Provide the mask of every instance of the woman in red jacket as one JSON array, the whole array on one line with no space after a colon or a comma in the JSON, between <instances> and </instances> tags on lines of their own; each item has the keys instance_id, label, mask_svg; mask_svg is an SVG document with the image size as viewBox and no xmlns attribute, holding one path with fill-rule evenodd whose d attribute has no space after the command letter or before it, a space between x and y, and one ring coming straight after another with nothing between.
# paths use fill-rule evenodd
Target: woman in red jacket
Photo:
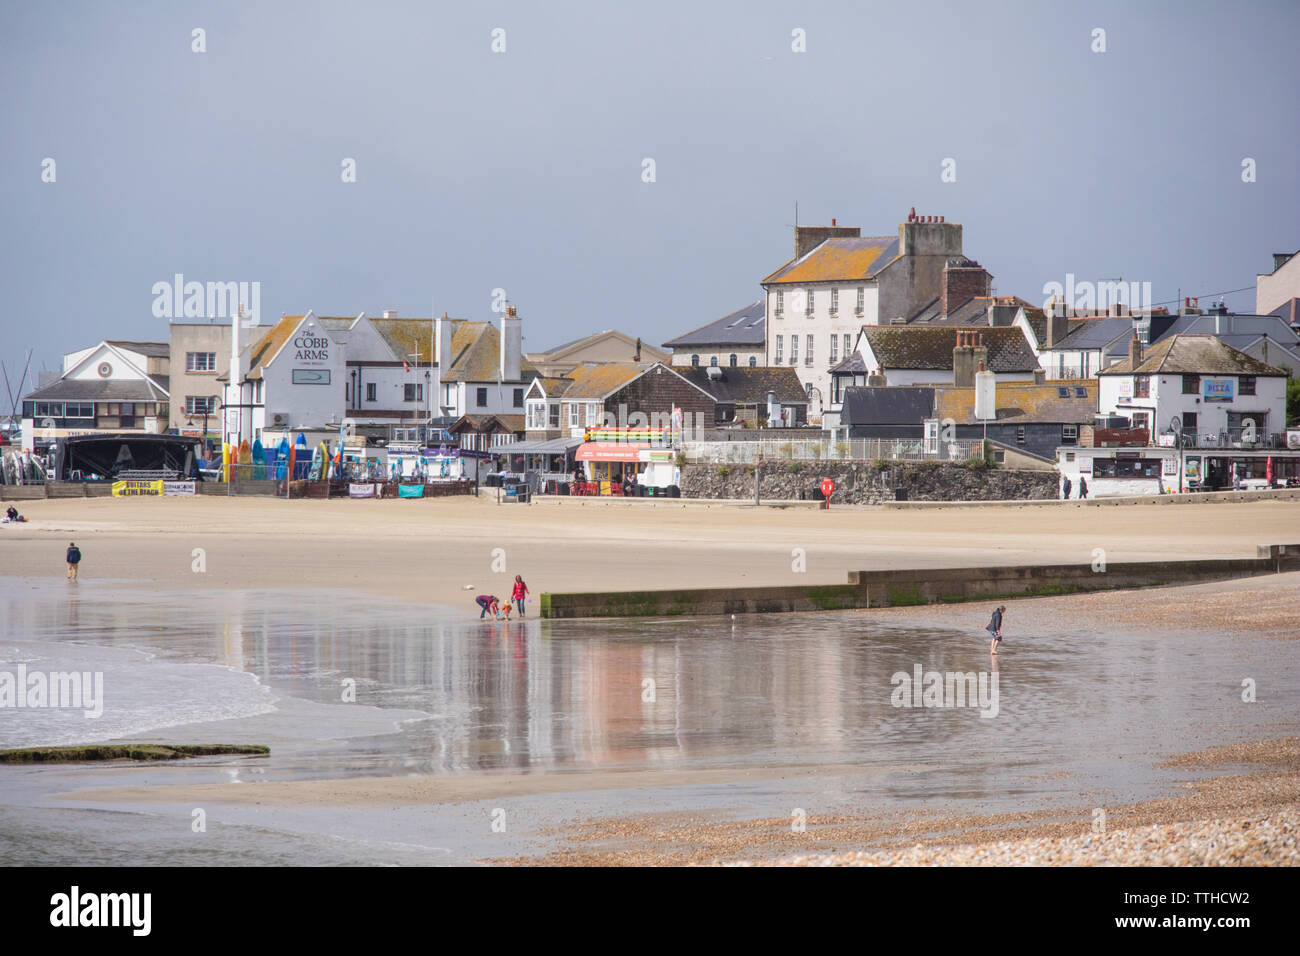
<instances>
[{"instance_id":1,"label":"woman in red jacket","mask_svg":"<svg viewBox=\"0 0 1300 956\"><path fill-rule=\"evenodd\" d=\"M511 598L517 605L519 616L524 616L524 607L526 594L530 592L521 576L517 574L514 583Z\"/></svg>"}]
</instances>

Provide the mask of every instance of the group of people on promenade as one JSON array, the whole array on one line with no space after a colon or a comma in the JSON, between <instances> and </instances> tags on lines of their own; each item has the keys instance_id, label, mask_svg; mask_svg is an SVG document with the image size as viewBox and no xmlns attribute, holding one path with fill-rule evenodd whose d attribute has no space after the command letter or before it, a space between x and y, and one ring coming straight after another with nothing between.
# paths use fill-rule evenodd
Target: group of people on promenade
<instances>
[{"instance_id":1,"label":"group of people on promenade","mask_svg":"<svg viewBox=\"0 0 1300 956\"><path fill-rule=\"evenodd\" d=\"M510 599L502 603L497 596L489 594L480 594L474 599L481 609L480 619L485 618L489 612L497 619L511 620L512 605L517 605L519 617L525 616L525 600L529 590L521 575L517 574L514 581Z\"/></svg>"},{"instance_id":2,"label":"group of people on promenade","mask_svg":"<svg viewBox=\"0 0 1300 956\"><path fill-rule=\"evenodd\" d=\"M1064 477L1062 484L1062 500L1069 500L1072 487L1072 482L1068 477ZM1088 489L1086 479L1081 475L1079 479L1078 498L1082 500L1087 498L1087 493Z\"/></svg>"}]
</instances>

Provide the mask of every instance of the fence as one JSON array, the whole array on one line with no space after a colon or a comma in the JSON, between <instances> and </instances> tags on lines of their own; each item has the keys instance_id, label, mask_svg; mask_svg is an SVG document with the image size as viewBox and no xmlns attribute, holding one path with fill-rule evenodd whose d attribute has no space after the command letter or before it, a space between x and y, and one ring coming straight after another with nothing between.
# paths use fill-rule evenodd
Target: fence
<instances>
[{"instance_id":1,"label":"fence","mask_svg":"<svg viewBox=\"0 0 1300 956\"><path fill-rule=\"evenodd\" d=\"M980 455L980 441L965 439L945 442L934 439L852 439L837 441L823 439L775 440L708 442L683 442L683 449L688 461L699 463L753 463L757 460L796 460L861 461L866 460L929 461L964 461Z\"/></svg>"}]
</instances>

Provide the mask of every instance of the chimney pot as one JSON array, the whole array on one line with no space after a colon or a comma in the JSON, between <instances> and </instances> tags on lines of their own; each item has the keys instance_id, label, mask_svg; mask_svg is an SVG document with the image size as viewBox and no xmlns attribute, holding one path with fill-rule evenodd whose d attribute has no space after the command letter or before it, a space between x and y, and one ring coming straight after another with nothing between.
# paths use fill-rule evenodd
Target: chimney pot
<instances>
[{"instance_id":1,"label":"chimney pot","mask_svg":"<svg viewBox=\"0 0 1300 956\"><path fill-rule=\"evenodd\" d=\"M836 218L832 217L831 222L832 227L836 226L837 222L836 223Z\"/></svg>"}]
</instances>

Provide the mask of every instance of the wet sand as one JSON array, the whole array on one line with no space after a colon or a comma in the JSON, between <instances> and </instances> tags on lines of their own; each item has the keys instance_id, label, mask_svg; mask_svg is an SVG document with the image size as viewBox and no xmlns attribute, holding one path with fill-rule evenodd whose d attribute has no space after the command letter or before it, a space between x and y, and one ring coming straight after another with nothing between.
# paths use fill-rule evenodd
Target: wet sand
<instances>
[{"instance_id":1,"label":"wet sand","mask_svg":"<svg viewBox=\"0 0 1300 956\"><path fill-rule=\"evenodd\" d=\"M1186 509L971 508L904 511L863 508L821 510L756 508L733 504L552 500L528 506L499 504L486 495L477 499L288 501L267 498L57 499L23 502L29 524L0 526L0 575L63 576L67 541L76 540L84 555L81 575L144 587L219 588L339 586L416 601L462 607L474 614L473 594L505 593L515 573L522 573L534 592L689 587L844 583L848 571L861 569L1092 562L1099 547L1108 562L1254 556L1256 545L1300 542L1300 508L1293 502L1229 503ZM804 572L797 571L797 549L802 549Z\"/></svg>"}]
</instances>

